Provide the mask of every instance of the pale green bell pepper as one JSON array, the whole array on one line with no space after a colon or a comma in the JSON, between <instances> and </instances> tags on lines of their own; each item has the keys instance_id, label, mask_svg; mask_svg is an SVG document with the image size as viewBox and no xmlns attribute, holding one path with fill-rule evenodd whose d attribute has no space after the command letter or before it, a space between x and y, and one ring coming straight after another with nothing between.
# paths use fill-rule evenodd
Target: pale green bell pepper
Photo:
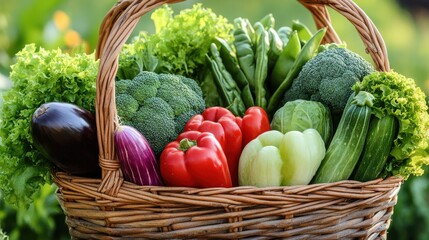
<instances>
[{"instance_id":1,"label":"pale green bell pepper","mask_svg":"<svg viewBox=\"0 0 429 240\"><path fill-rule=\"evenodd\" d=\"M302 132L298 131L290 131L284 134L279 131L275 130L268 131L260 135L245 146L241 154L239 162L239 184L242 186L255 186L259 187L280 186L303 185L309 184L325 155L325 144L320 134L314 129L307 129Z\"/></svg>"}]
</instances>

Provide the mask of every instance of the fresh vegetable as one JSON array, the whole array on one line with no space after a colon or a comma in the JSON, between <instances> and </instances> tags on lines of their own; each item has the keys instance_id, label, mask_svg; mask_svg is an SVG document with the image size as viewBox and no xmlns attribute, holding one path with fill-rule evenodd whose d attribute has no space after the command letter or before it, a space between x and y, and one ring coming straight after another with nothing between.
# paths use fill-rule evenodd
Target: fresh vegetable
<instances>
[{"instance_id":1,"label":"fresh vegetable","mask_svg":"<svg viewBox=\"0 0 429 240\"><path fill-rule=\"evenodd\" d=\"M255 70L255 55L252 46L252 39L246 30L246 26L250 26L254 33L253 27L249 24L247 24L241 28L234 29L233 33L234 39L233 43L236 51L236 55L238 63L244 74L249 84L251 90L253 93L255 86L254 78Z\"/></svg>"},{"instance_id":2,"label":"fresh vegetable","mask_svg":"<svg viewBox=\"0 0 429 240\"><path fill-rule=\"evenodd\" d=\"M345 48L338 47L334 47L317 54L314 58L307 62L294 80L290 88L284 93L283 104L289 101L300 99L318 101L326 105L330 109L335 124L343 112L346 103L352 91L351 87L358 81L368 74L374 71L373 66L357 54Z\"/></svg>"},{"instance_id":3,"label":"fresh vegetable","mask_svg":"<svg viewBox=\"0 0 429 240\"><path fill-rule=\"evenodd\" d=\"M329 109L321 103L314 101L297 99L299 100L289 101L276 111L271 122L271 127L273 130L277 130L284 133L294 130L299 131L304 131L305 129L312 128L318 131L324 141L327 147L333 135L333 127L331 115Z\"/></svg>"},{"instance_id":4,"label":"fresh vegetable","mask_svg":"<svg viewBox=\"0 0 429 240\"><path fill-rule=\"evenodd\" d=\"M254 106L247 109L243 117L236 117L228 109L221 107L210 107L206 109L200 114L193 116L185 125L184 131L192 131L209 132L213 134L219 142L226 156L233 186L238 186L238 164L242 149L246 144L264 132L270 130L270 127L268 117L266 113L262 108Z\"/></svg>"},{"instance_id":5,"label":"fresh vegetable","mask_svg":"<svg viewBox=\"0 0 429 240\"><path fill-rule=\"evenodd\" d=\"M263 108L267 108L267 95L266 97L267 92L265 88L265 84L268 73L268 66L269 62L268 53L270 49L270 44L269 35L267 31L264 27L261 22L256 22L254 26L256 37L257 35L255 46L256 46L255 57L255 67L254 80L255 86L254 90L255 94L255 105Z\"/></svg>"},{"instance_id":6,"label":"fresh vegetable","mask_svg":"<svg viewBox=\"0 0 429 240\"><path fill-rule=\"evenodd\" d=\"M146 32L142 32L134 39L129 44L125 44L119 58L119 67L117 75L118 79L132 79L141 71L154 71L158 73L168 73L186 76L196 80L199 71L205 64L205 56L208 52L211 44L217 36L227 40L228 42L232 40L231 33L233 26L225 17L215 14L210 8L204 8L200 3L192 5L192 8L186 9L175 15L173 10L170 6L166 4L161 7L156 9L151 15L155 29L155 33L149 34Z\"/></svg>"},{"instance_id":7,"label":"fresh vegetable","mask_svg":"<svg viewBox=\"0 0 429 240\"><path fill-rule=\"evenodd\" d=\"M273 92L277 89L286 77L292 67L298 56L301 50L301 46L297 31L293 31L290 35L287 42L277 60L271 73L270 78L269 84L270 88Z\"/></svg>"},{"instance_id":8,"label":"fresh vegetable","mask_svg":"<svg viewBox=\"0 0 429 240\"><path fill-rule=\"evenodd\" d=\"M255 105L253 96L248 82L242 70L238 64L235 53L230 46L225 40L221 38L216 38L219 45L219 54L226 69L234 80L241 91L241 97L246 109L250 107Z\"/></svg>"},{"instance_id":9,"label":"fresh vegetable","mask_svg":"<svg viewBox=\"0 0 429 240\"><path fill-rule=\"evenodd\" d=\"M160 154L166 144L175 139L182 131L187 121L196 114L200 113L205 109L205 105L201 90L197 83L193 80L179 75L167 74L160 74L144 71L130 81L124 80L116 81L116 86L121 86L116 93L116 104L118 113L123 125L129 125L139 130L146 138L150 144L156 156Z\"/></svg>"},{"instance_id":10,"label":"fresh vegetable","mask_svg":"<svg viewBox=\"0 0 429 240\"><path fill-rule=\"evenodd\" d=\"M243 115L246 109L245 105L241 97L241 91L234 80L231 75L226 69L223 63L217 46L213 43L210 49L210 55L207 55L207 62L212 72L214 81L217 87L218 91L223 103L233 114L241 116Z\"/></svg>"},{"instance_id":11,"label":"fresh vegetable","mask_svg":"<svg viewBox=\"0 0 429 240\"><path fill-rule=\"evenodd\" d=\"M291 131L285 134L275 130L268 131L263 133L246 145L240 158L239 167L239 184L261 187L276 186L301 185L308 184L311 180L316 172L325 154L325 146L323 140L318 132L313 129L308 129L303 132L295 131Z\"/></svg>"},{"instance_id":12,"label":"fresh vegetable","mask_svg":"<svg viewBox=\"0 0 429 240\"><path fill-rule=\"evenodd\" d=\"M160 158L160 169L162 177L167 186L194 187L202 188L211 187L231 187L232 184L226 158L221 146L214 135L209 132L188 131L180 134L176 140L169 143L163 151Z\"/></svg>"},{"instance_id":13,"label":"fresh vegetable","mask_svg":"<svg viewBox=\"0 0 429 240\"><path fill-rule=\"evenodd\" d=\"M156 158L146 138L135 128L128 126L122 125L115 130L114 137L115 148L119 159L122 171L124 175L124 179L138 185L152 185L161 186L163 185L160 174L159 166Z\"/></svg>"},{"instance_id":14,"label":"fresh vegetable","mask_svg":"<svg viewBox=\"0 0 429 240\"><path fill-rule=\"evenodd\" d=\"M360 181L369 181L377 178L383 170L383 169L392 149L393 142L397 135L398 123L396 118L391 115L387 115L381 118L375 117L371 119L364 148L357 165L353 174L353 179Z\"/></svg>"},{"instance_id":15,"label":"fresh vegetable","mask_svg":"<svg viewBox=\"0 0 429 240\"><path fill-rule=\"evenodd\" d=\"M339 181L349 179L356 165L363 150L371 117L371 108L373 104L374 95L361 90L357 95L351 94L350 98L352 98L344 111L339 123L338 127L335 132L331 142L327 149L325 157L312 181L314 183L326 183Z\"/></svg>"},{"instance_id":16,"label":"fresh vegetable","mask_svg":"<svg viewBox=\"0 0 429 240\"><path fill-rule=\"evenodd\" d=\"M295 60L284 80L280 84L279 86L274 92L270 98L268 103L267 110L269 113L273 113L278 107L280 103L282 97L286 90L289 89L292 84L294 78L300 74L301 70L305 64L315 56L323 38L327 30L326 28L322 28L317 31L304 45Z\"/></svg>"},{"instance_id":17,"label":"fresh vegetable","mask_svg":"<svg viewBox=\"0 0 429 240\"><path fill-rule=\"evenodd\" d=\"M267 114L265 110L260 107L255 106L247 109L240 123L242 131L243 137L243 142L242 146L243 148L251 141L257 137L264 132L271 130L269 119Z\"/></svg>"},{"instance_id":18,"label":"fresh vegetable","mask_svg":"<svg viewBox=\"0 0 429 240\"><path fill-rule=\"evenodd\" d=\"M0 115L0 136L1 140L0 149L0 164L1 168L0 181L0 189L3 194L2 196L8 203L25 208L33 201L32 195L45 183L51 183L50 172L50 162L33 146L30 128L31 116L41 104L55 101L72 103L93 112L95 95L95 81L97 73L98 63L95 59L93 54L75 53L67 54L58 49L52 50L46 50L42 48L38 48L33 44L29 44L16 54L16 62L11 67L10 78L13 83L12 87L2 94L3 102Z\"/></svg>"},{"instance_id":19,"label":"fresh vegetable","mask_svg":"<svg viewBox=\"0 0 429 240\"><path fill-rule=\"evenodd\" d=\"M367 76L360 82L356 83L352 88L356 91L367 91L375 95L374 104L372 108L374 113L377 117L381 117L385 115L390 115L394 116L398 119L399 125L398 134L394 141L393 147L390 153L392 157L387 162L383 172L383 177L391 175L400 175L406 179L411 175L419 176L423 174L423 166L429 164L429 156L427 152L429 136L429 118L428 109L423 91L417 86L414 80L393 71L388 72L375 72Z\"/></svg>"},{"instance_id":20,"label":"fresh vegetable","mask_svg":"<svg viewBox=\"0 0 429 240\"><path fill-rule=\"evenodd\" d=\"M98 147L95 117L87 110L73 104L61 102L49 102L41 105L33 114L31 120L31 133L33 144L53 165L62 170L73 175L92 177L99 177L101 172L98 162Z\"/></svg>"},{"instance_id":21,"label":"fresh vegetable","mask_svg":"<svg viewBox=\"0 0 429 240\"><path fill-rule=\"evenodd\" d=\"M230 174L231 174L231 179L234 186L238 186L238 163L242 148L242 140L243 136L242 131L236 121L236 117L231 112L225 108L219 107L211 107L206 109L200 114L193 116L185 125L184 131L190 131L209 132L213 134L218 141L226 157Z\"/></svg>"},{"instance_id":22,"label":"fresh vegetable","mask_svg":"<svg viewBox=\"0 0 429 240\"><path fill-rule=\"evenodd\" d=\"M304 44L311 39L310 38L314 35L313 34L305 24L298 20L293 20L292 23L292 31L296 31L298 34L300 40L303 41L303 45Z\"/></svg>"}]
</instances>

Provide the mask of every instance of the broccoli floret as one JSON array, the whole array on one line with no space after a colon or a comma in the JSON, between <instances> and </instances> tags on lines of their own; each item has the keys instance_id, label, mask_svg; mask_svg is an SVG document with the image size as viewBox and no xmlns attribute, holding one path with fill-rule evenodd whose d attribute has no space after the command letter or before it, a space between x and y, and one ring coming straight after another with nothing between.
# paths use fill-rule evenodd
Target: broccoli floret
<instances>
[{"instance_id":1,"label":"broccoli floret","mask_svg":"<svg viewBox=\"0 0 429 240\"><path fill-rule=\"evenodd\" d=\"M116 105L121 106L120 108L117 108L118 114L120 116L122 116L122 120L126 120L135 113L136 113L139 108L139 103L130 95L125 93L123 94L118 94L115 99L116 101Z\"/></svg>"},{"instance_id":2,"label":"broccoli floret","mask_svg":"<svg viewBox=\"0 0 429 240\"><path fill-rule=\"evenodd\" d=\"M292 86L284 94L283 104L289 101L300 99L318 101L326 105L331 111L334 118L341 116L348 98L353 93L352 86L359 81L365 76L374 71L373 66L367 61L357 54L345 48L337 47L332 47L321 52L305 64L299 74L294 80Z\"/></svg>"},{"instance_id":3,"label":"broccoli floret","mask_svg":"<svg viewBox=\"0 0 429 240\"><path fill-rule=\"evenodd\" d=\"M134 127L142 133L151 145L152 149L156 155L160 154L167 143L173 140L178 136L175 130L175 121L173 111L169 104L160 98L156 97L152 97L147 99L144 103L134 115L131 121L126 122L130 125Z\"/></svg>"},{"instance_id":4,"label":"broccoli floret","mask_svg":"<svg viewBox=\"0 0 429 240\"><path fill-rule=\"evenodd\" d=\"M143 71L136 76L131 82L127 94L116 94L116 104L119 117L123 122L136 128L145 136L152 147L156 155L160 154L165 146L169 142L175 139L183 130L185 123L194 115L200 113L205 109L205 104L201 90L198 85L194 80L179 75L167 74L159 74L152 72ZM133 112L136 101L138 104L138 109ZM128 105L132 102L132 106ZM134 101L130 100L131 97Z\"/></svg>"},{"instance_id":5,"label":"broccoli floret","mask_svg":"<svg viewBox=\"0 0 429 240\"><path fill-rule=\"evenodd\" d=\"M129 88L132 82L131 80L125 79L123 80L119 80L115 82L115 88L116 94L121 94L128 93Z\"/></svg>"},{"instance_id":6,"label":"broccoli floret","mask_svg":"<svg viewBox=\"0 0 429 240\"><path fill-rule=\"evenodd\" d=\"M132 78L132 82L129 88L129 94L132 96L141 104L147 99L156 96L159 88L161 84L158 77L158 74L157 74L153 72L144 71L140 73L133 79Z\"/></svg>"},{"instance_id":7,"label":"broccoli floret","mask_svg":"<svg viewBox=\"0 0 429 240\"><path fill-rule=\"evenodd\" d=\"M181 80L185 79L178 76L179 75L165 74L159 74L159 78L161 85L158 91L157 96L165 100L172 108L176 117L191 110L198 112L202 112L205 107L204 101L201 95L190 88Z\"/></svg>"}]
</instances>

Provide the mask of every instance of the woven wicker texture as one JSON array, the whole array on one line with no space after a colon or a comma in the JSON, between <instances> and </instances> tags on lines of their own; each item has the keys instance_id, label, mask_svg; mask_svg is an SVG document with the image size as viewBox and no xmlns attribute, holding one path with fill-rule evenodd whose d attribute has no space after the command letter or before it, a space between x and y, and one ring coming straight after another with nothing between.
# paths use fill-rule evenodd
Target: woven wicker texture
<instances>
[{"instance_id":1,"label":"woven wicker texture","mask_svg":"<svg viewBox=\"0 0 429 240\"><path fill-rule=\"evenodd\" d=\"M117 124L117 115L115 101L114 80L118 66L118 56L123 45L129 37L142 15L165 3L173 3L179 0L124 0L117 3L107 14L100 28L97 55L100 61L97 79L96 116L100 155L100 164L103 173L101 179L93 179L71 176L62 172L53 173L53 178L58 187L57 196L64 211L72 239L119 239L134 238L175 239L180 238L229 239L249 238L266 239L279 238L300 239L385 239L402 180L397 178L380 179L368 182L344 181L334 183L303 186L266 188L247 187L194 189L188 188L156 187L138 186L124 181L119 163L115 156L113 140L113 132ZM332 8L347 18L356 28L377 69L383 71L389 71L389 65L386 48L382 38L375 26L363 11L350 0L299 0L312 14L318 28L330 27L323 42L341 42L331 25L330 18L326 7Z\"/></svg>"}]
</instances>

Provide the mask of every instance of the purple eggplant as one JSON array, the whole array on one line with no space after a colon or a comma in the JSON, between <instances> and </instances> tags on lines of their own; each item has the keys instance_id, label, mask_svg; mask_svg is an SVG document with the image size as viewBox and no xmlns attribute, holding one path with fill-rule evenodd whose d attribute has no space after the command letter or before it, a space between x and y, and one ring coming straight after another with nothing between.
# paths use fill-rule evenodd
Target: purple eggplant
<instances>
[{"instance_id":1,"label":"purple eggplant","mask_svg":"<svg viewBox=\"0 0 429 240\"><path fill-rule=\"evenodd\" d=\"M115 146L125 180L140 185L149 185L162 186L163 184L160 175L159 165L152 149L146 138L136 129L130 126L122 125L124 126L119 126L115 133L114 138Z\"/></svg>"},{"instance_id":2,"label":"purple eggplant","mask_svg":"<svg viewBox=\"0 0 429 240\"><path fill-rule=\"evenodd\" d=\"M31 130L34 146L55 166L61 170L73 175L89 177L98 177L102 174L98 162L98 146L95 119L91 112L73 104L60 102L50 102L41 105L33 114L31 124Z\"/></svg>"}]
</instances>

